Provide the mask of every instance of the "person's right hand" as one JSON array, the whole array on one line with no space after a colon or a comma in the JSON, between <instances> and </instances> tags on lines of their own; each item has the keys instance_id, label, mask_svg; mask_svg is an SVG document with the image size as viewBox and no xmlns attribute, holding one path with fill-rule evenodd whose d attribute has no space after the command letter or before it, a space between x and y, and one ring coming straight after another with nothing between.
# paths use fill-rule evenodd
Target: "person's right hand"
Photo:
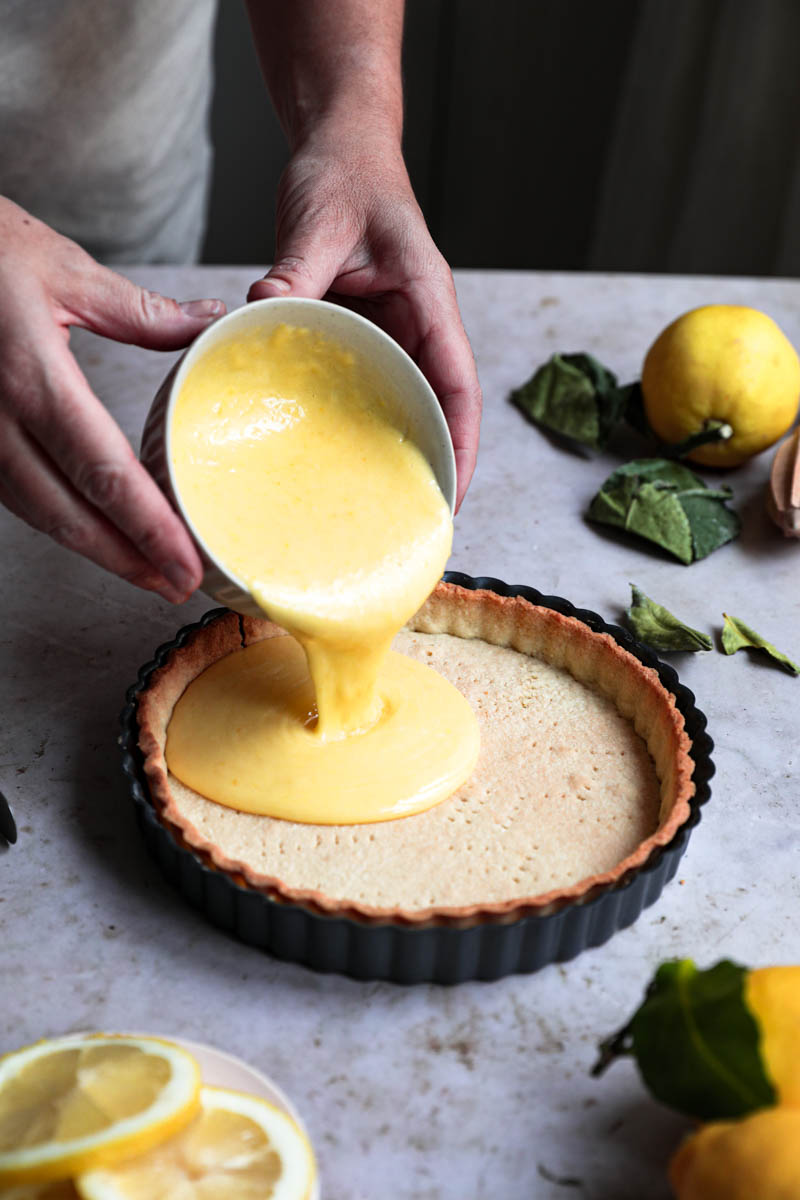
<instances>
[{"instance_id":1,"label":"person's right hand","mask_svg":"<svg viewBox=\"0 0 800 1200\"><path fill-rule=\"evenodd\" d=\"M170 601L179 603L196 589L202 578L202 565L188 532L146 470L139 463L127 439L90 388L69 348L69 328L77 325L114 340L153 349L174 350L185 346L225 309L221 301L205 299L182 304L139 287L95 261L75 243L59 235L12 202L0 196L0 502L30 525L139 587L156 591Z\"/></svg>"}]
</instances>

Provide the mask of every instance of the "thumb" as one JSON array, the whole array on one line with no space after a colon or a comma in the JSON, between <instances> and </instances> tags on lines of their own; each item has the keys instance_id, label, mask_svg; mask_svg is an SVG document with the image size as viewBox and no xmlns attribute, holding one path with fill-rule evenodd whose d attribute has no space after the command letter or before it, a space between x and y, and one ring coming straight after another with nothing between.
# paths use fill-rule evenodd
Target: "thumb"
<instances>
[{"instance_id":1,"label":"thumb","mask_svg":"<svg viewBox=\"0 0 800 1200\"><path fill-rule=\"evenodd\" d=\"M94 332L117 341L158 350L178 349L187 345L214 320L225 312L225 304L219 299L192 300L181 303L153 291L141 288L123 276L103 267L99 268L82 291L78 302L70 304L79 323Z\"/></svg>"},{"instance_id":2,"label":"thumb","mask_svg":"<svg viewBox=\"0 0 800 1200\"><path fill-rule=\"evenodd\" d=\"M325 295L340 272L346 253L334 237L324 238L299 230L287 238L280 238L276 250L275 262L264 277L252 285L247 296L248 301L274 297L291 296L318 299Z\"/></svg>"}]
</instances>

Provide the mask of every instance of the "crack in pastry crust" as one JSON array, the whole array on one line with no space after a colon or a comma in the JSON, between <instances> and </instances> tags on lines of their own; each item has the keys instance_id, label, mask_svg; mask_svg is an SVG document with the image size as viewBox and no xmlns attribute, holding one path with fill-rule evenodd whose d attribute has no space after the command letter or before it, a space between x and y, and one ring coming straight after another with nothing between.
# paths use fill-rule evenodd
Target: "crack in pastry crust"
<instances>
[{"instance_id":1,"label":"crack in pastry crust","mask_svg":"<svg viewBox=\"0 0 800 1200\"><path fill-rule=\"evenodd\" d=\"M227 810L191 792L169 774L164 757L165 734L174 704L190 681L213 661L265 637L284 635L270 622L227 615L198 632L157 671L139 700L140 745L155 811L176 840L217 870L279 902L300 903L314 911L363 921L466 926L483 921L507 921L585 900L621 880L669 842L689 816L693 766L682 716L656 674L606 635L595 633L582 622L518 598L441 583L401 636L401 649L436 667L467 694L482 723L483 749L473 779L434 809L414 817L368 826L304 826Z\"/></svg>"}]
</instances>

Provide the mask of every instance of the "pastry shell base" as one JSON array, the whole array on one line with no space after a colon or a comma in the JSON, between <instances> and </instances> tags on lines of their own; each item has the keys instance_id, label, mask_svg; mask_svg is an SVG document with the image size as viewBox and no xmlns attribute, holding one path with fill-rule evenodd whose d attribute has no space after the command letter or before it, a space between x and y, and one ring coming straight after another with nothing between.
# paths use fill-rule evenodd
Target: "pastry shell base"
<instances>
[{"instance_id":1,"label":"pastry shell base","mask_svg":"<svg viewBox=\"0 0 800 1200\"><path fill-rule=\"evenodd\" d=\"M442 582L409 625L422 633L447 633L463 638L475 638L545 660L610 698L646 742L661 782L661 806L657 829L611 869L587 877L570 886L496 902L426 908L379 907L288 885L277 876L257 872L245 861L228 857L184 816L172 790L162 750L172 709L188 683L212 662L255 641L283 633L268 622L226 613L188 637L184 645L150 676L147 687L138 694L139 747L151 799L160 822L177 845L243 889L255 892L278 905L299 906L313 915L379 925L387 923L417 930L434 927L468 929L479 924L508 924L529 917L547 917L575 904L584 904L628 882L670 844L693 817L694 763L683 715L655 668L624 648L611 633L594 631L584 620L532 602L521 594L500 594L492 590Z\"/></svg>"}]
</instances>

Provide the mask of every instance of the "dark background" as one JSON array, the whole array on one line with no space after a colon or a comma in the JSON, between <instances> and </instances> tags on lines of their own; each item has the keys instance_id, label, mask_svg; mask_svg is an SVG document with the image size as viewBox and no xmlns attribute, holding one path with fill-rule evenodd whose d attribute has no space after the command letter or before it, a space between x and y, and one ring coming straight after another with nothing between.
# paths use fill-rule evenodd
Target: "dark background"
<instances>
[{"instance_id":1,"label":"dark background","mask_svg":"<svg viewBox=\"0 0 800 1200\"><path fill-rule=\"evenodd\" d=\"M800 3L788 0L408 0L404 54L406 106L405 148L411 179L435 240L453 267L618 270L757 275L800 275L800 146ZM203 262L260 264L272 261L274 197L287 149L259 73L242 2L220 0L216 43L216 85L211 124L216 160Z\"/></svg>"},{"instance_id":2,"label":"dark background","mask_svg":"<svg viewBox=\"0 0 800 1200\"><path fill-rule=\"evenodd\" d=\"M483 0L408 0L405 37L406 157L412 182L435 240L454 267L579 268L584 265L602 156L616 104L616 86L628 52L636 0L603 0L576 4L570 0L525 0L521 3ZM224 0L219 6L215 57L216 85L211 124L215 166L203 262L258 263L272 261L274 194L287 148L261 78L243 4ZM564 3L573 8L580 35L564 39L571 22L564 22Z\"/></svg>"}]
</instances>

